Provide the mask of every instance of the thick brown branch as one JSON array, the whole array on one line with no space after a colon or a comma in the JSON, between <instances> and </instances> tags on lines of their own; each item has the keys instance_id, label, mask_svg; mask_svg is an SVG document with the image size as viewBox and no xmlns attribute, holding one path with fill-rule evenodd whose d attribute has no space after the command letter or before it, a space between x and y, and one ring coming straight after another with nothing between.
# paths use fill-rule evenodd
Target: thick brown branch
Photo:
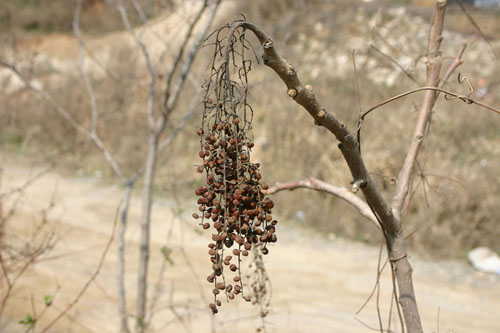
<instances>
[{"instance_id":1,"label":"thick brown branch","mask_svg":"<svg viewBox=\"0 0 500 333\"><path fill-rule=\"evenodd\" d=\"M306 88L299 79L295 68L278 54L270 37L253 24L243 21L238 21L232 25L227 38L226 55L226 65L228 61L232 37L236 29L241 28L252 31L259 40L264 51L264 63L276 72L288 88L288 95L307 110L314 119L316 125L326 127L340 142L339 147L348 165L355 182L361 184L361 188L368 204L373 210L385 233L389 255L395 268L400 295L399 300L403 310L406 326L409 332L421 332L422 328L415 298L411 276L411 270L406 253L403 234L399 220L395 218L392 212L371 179L358 149L358 142L355 136L351 134L343 123L333 114L325 110L321 105L310 87ZM229 71L225 70L228 82Z\"/></svg>"},{"instance_id":2,"label":"thick brown branch","mask_svg":"<svg viewBox=\"0 0 500 333\"><path fill-rule=\"evenodd\" d=\"M304 188L324 192L335 196L347 202L356 208L362 215L373 223L377 228L381 229L379 223L370 208L365 201L358 197L347 188L335 186L314 178L311 178L307 180L299 180L287 183L279 183L263 192L266 194L274 194L281 191L288 190L293 190L299 188Z\"/></svg>"}]
</instances>

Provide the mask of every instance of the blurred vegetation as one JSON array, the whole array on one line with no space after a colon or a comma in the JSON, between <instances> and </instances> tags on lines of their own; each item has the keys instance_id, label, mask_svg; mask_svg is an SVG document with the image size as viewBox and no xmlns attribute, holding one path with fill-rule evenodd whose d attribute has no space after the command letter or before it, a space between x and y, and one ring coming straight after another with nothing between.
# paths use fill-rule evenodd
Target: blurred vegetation
<instances>
[{"instance_id":1,"label":"blurred vegetation","mask_svg":"<svg viewBox=\"0 0 500 333\"><path fill-rule=\"evenodd\" d=\"M75 6L75 2L70 0L8 0L0 2L0 33L4 33L12 30L23 35L27 34L42 34L58 32L71 32ZM104 0L82 0L83 13L80 26L88 33L100 34L123 28L120 16L112 15L113 10L108 6ZM172 0L141 0L140 2L147 17L154 17L159 15L172 8L173 4ZM142 21L135 11L130 10L130 19L132 24L138 24ZM125 1L127 8L131 7L130 1Z\"/></svg>"},{"instance_id":2,"label":"blurred vegetation","mask_svg":"<svg viewBox=\"0 0 500 333\"><path fill-rule=\"evenodd\" d=\"M410 246L421 253L449 257L459 257L475 246L489 246L499 252L500 189L498 167L500 163L499 118L484 110L440 98L435 107L430 134L423 147L414 183L415 190L405 221L405 228ZM368 3L364 9L350 1L298 1L288 0L240 2L233 14L244 13L248 19L264 27L274 38L281 53L295 65L304 82L312 84L321 102L345 121L349 128L355 128L358 114L356 88L353 74L340 78L336 68L324 68L324 63L312 61L306 50L313 41L330 48L345 43L347 37L359 30L354 18L363 10L373 16L379 8ZM269 185L310 177L315 177L339 186L349 186L350 175L332 136L323 129L315 127L309 115L287 97L285 87L269 70L254 63L251 79L250 101L255 111L255 150L252 158L261 162L264 179ZM0 116L0 149L56 159L71 172L79 171L109 170L98 151L46 105L24 91L13 96L0 96L4 111ZM147 97L143 85L136 83L145 74L129 46L118 45L112 50L113 64L108 67L114 77L93 79L101 112L99 132L105 143L117 157L119 163L126 164L129 172L138 167L145 155L145 118L141 110ZM387 106L371 115L363 125L362 150L371 173L389 201L395 189L389 178L397 176L410 140L422 95L416 95ZM294 223L357 240L376 243L380 240L372 225L368 223L352 208L342 201L319 193L298 190L276 194L276 211L282 223ZM195 203L193 191L200 178L193 167L200 162L197 153L199 144L195 131L199 118L195 117L160 159L157 194L189 198L193 208ZM0 4L4 18L7 7L11 22L1 19L3 32L14 26L27 31L31 25L43 31L67 31L72 19L72 8L61 9L63 0L19 1ZM84 125L89 125L88 96L78 75L65 77L65 83L49 92ZM361 99L365 109L393 95L415 87L407 77L401 77L395 87L376 84L368 79L364 68L360 68ZM81 28L88 33L103 33L122 28L118 16L109 9L103 9L106 14L90 15L93 7L102 5L101 1L87 1L87 11ZM452 8L446 26L464 33L475 33L468 23L456 23L464 15ZM490 88L489 104L500 105L500 78L493 76L485 78ZM195 89L188 87L183 93L183 101L169 126L171 130L191 101ZM201 82L206 75L207 51L203 50L198 58L193 73ZM144 1L151 18L168 8L168 1ZM488 29L494 37L500 29L497 13L481 13L489 19ZM431 11L410 7L409 12L425 17ZM53 7L55 13L35 10L43 4ZM219 24L232 20L232 16L219 19ZM27 4L18 14L12 15L15 9ZM312 75L314 67L320 68L320 75ZM318 21L325 25L321 33L317 28ZM346 67L353 73L349 59ZM424 39L421 46L422 53L426 47ZM372 51L365 56L377 57ZM157 9L158 2L164 6Z\"/></svg>"}]
</instances>

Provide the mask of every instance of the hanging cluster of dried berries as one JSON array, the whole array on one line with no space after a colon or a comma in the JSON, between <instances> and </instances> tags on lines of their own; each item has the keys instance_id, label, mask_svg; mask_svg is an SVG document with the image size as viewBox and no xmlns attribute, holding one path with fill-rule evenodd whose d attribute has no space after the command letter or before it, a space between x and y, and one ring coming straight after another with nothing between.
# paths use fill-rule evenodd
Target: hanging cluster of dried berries
<instances>
[{"instance_id":1,"label":"hanging cluster of dried berries","mask_svg":"<svg viewBox=\"0 0 500 333\"><path fill-rule=\"evenodd\" d=\"M251 139L253 110L247 102L248 88L248 74L251 69L252 61L246 58L246 51L251 47L245 38L245 29L231 30L227 25L214 33L214 55L212 59L210 76L204 85L205 93L203 104L202 126L196 131L200 138L201 149L198 156L203 160L197 171L206 174L205 183L194 191L198 197L199 211L192 215L205 230L212 229L212 241L208 245L208 251L212 265L212 271L206 280L213 284L214 302L208 305L214 314L218 312L218 307L222 304L217 295L225 295L227 300L232 299L241 294L246 301L252 301L250 294L244 294L241 269L242 259L252 253L265 254L269 252L267 245L277 240L275 229L277 222L271 215L274 203L262 193L269 187L262 183L259 163L251 163L251 151L254 145ZM222 33L226 29L232 33L224 37ZM236 79L229 78L233 73Z\"/></svg>"},{"instance_id":2,"label":"hanging cluster of dried berries","mask_svg":"<svg viewBox=\"0 0 500 333\"><path fill-rule=\"evenodd\" d=\"M215 302L209 305L213 312L217 313L217 307L222 303L216 298L221 292L225 293L228 299L233 299L235 295L242 293L243 285L241 279L240 265L242 257L248 256L251 249L262 242L261 250L263 254L268 254L267 243L276 242L275 228L277 221L272 218L273 201L265 197L262 191L268 189L267 185L261 183L261 175L259 171L260 163L251 163L249 157L253 144L247 137L247 132L239 127L239 117L232 117L232 122L228 119L220 120L213 123L208 131L197 130L201 138L202 149L198 154L203 160L202 165L198 166L198 171L206 174L206 183L195 190L195 194L200 197L198 201L200 213L194 213L193 217L199 220L203 229L213 228L212 241L208 246L213 272L207 277L207 281L214 284L213 293L215 297ZM227 269L235 274L229 282L224 273ZM245 300L250 301L249 296L243 296Z\"/></svg>"}]
</instances>

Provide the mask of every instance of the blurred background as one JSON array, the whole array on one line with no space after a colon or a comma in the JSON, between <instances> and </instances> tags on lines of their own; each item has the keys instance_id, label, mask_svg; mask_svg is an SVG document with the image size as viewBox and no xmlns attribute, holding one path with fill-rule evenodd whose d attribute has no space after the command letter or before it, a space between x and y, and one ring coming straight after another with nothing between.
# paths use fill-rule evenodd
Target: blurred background
<instances>
[{"instance_id":1,"label":"blurred background","mask_svg":"<svg viewBox=\"0 0 500 333\"><path fill-rule=\"evenodd\" d=\"M5 332L43 329L28 322L48 306L43 296L58 294L41 322L47 323L70 302L93 272L106 244L125 187L95 144L55 109L62 108L78 125L90 130L94 105L100 109L96 132L127 178L143 165L148 152L148 120L145 112L151 79L142 53L112 0L83 0L79 25L86 53L84 67L94 91L95 102L90 98L79 64L79 42L74 33L75 2L68 0L5 0L0 3L0 125L0 150L2 221L2 240L6 254L30 255L43 248L36 264L22 273L15 288L0 285L10 298L0 320ZM500 328L493 315L499 309L500 279L494 275L478 275L466 262L468 251L481 245L499 253L500 189L500 123L496 115L476 106L440 97L434 108L430 130L420 154L404 223L410 253L414 255L418 298L420 280L425 331L436 331L436 315L440 307L444 327L457 331L492 332ZM279 52L296 67L303 84L311 84L320 101L354 130L360 112L351 52L355 49L361 104L364 110L392 96L425 85L425 56L434 0L342 1L312 0L240 1L222 0L209 31L233 20L240 13L271 35ZM277 285L273 291L274 310L269 318L268 332L360 332L368 329L353 318L374 284L380 235L351 205L323 193L299 189L274 195L275 212L284 234L266 258L271 281ZM243 302L224 304L217 318L211 317L202 297L210 298L210 286L200 286L211 268L205 247L210 238L189 217L196 208L195 190L204 179L197 173L199 140L195 132L201 120L199 89L207 78L212 49L207 40L197 55L161 139L172 141L159 154L153 193L151 295L159 295L149 331L253 331L261 325L257 309ZM348 187L352 178L332 136L324 129L316 127L309 115L288 98L284 85L266 67L254 60L250 77L250 103L254 110L254 162L259 161L265 182L271 185L314 177L334 185ZM444 87L468 95L470 87L457 81L458 72L475 87L470 97L496 107L500 106L500 1L449 1L442 50L445 67L467 40L464 62ZM144 0L123 2L131 26L147 51L156 75L154 115L161 116L166 79L202 1ZM362 152L370 172L386 199L391 200L423 95L415 94L378 109L363 122ZM61 331L119 331L115 282L116 246L112 245L102 271L89 290L57 325ZM127 233L127 286L131 314L134 310L141 177L133 193ZM371 304L362 320L377 328L375 305ZM391 285L387 280L385 313L389 313ZM293 281L289 273L295 268L302 281ZM346 304L340 296L357 295ZM26 88L26 82L45 95ZM329 253L331 261L317 258ZM480 296L484 303L472 305ZM466 302L465 311L455 309ZM324 296L320 288L332 291ZM451 289L456 282L460 290ZM451 298L455 291L460 299Z\"/></svg>"}]
</instances>

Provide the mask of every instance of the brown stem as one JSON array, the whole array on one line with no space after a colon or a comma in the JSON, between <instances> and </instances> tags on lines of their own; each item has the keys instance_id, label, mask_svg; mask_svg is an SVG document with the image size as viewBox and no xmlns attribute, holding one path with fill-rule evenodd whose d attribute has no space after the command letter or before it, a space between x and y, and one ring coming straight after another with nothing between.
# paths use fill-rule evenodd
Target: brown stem
<instances>
[{"instance_id":1,"label":"brown stem","mask_svg":"<svg viewBox=\"0 0 500 333\"><path fill-rule=\"evenodd\" d=\"M279 183L265 191L262 191L266 194L273 194L285 190L293 190L299 188L306 188L331 194L347 202L353 206L365 217L373 223L377 228L381 229L379 223L367 203L346 188L335 186L314 178L310 178L309 180L299 180L287 183Z\"/></svg>"},{"instance_id":2,"label":"brown stem","mask_svg":"<svg viewBox=\"0 0 500 333\"><path fill-rule=\"evenodd\" d=\"M230 41L236 29L240 27L252 31L259 40L264 51L264 63L275 71L288 88L288 95L307 110L314 119L316 125L326 127L340 142L339 147L347 163L355 182L359 184L368 204L373 210L385 231L389 256L394 263L400 295L399 299L403 311L408 332L421 332L422 328L416 302L411 275L411 268L408 261L400 221L395 218L390 209L371 179L358 149L359 144L356 138L336 116L323 108L311 89L305 87L299 79L295 68L277 53L271 38L256 26L248 22L240 21L234 23L229 30L227 54L230 50Z\"/></svg>"}]
</instances>

